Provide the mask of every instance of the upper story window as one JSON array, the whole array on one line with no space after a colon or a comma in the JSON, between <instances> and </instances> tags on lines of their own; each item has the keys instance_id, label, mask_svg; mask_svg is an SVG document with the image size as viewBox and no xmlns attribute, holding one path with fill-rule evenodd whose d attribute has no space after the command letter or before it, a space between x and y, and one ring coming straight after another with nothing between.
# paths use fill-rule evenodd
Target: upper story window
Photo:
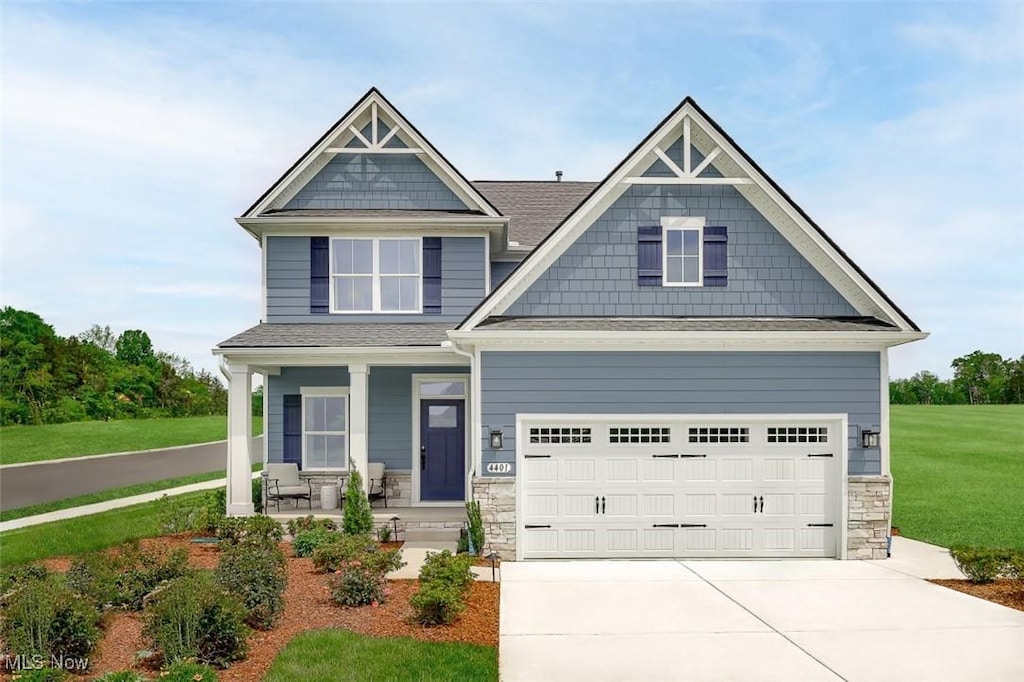
<instances>
[{"instance_id":1,"label":"upper story window","mask_svg":"<svg viewBox=\"0 0 1024 682\"><path fill-rule=\"evenodd\" d=\"M422 243L420 238L333 238L330 245L331 253L331 311L337 313L422 313Z\"/></svg>"},{"instance_id":2,"label":"upper story window","mask_svg":"<svg viewBox=\"0 0 1024 682\"><path fill-rule=\"evenodd\" d=\"M663 239L664 244L662 269L663 277L662 282L663 286L703 286L703 242L704 218L688 217L662 217Z\"/></svg>"}]
</instances>

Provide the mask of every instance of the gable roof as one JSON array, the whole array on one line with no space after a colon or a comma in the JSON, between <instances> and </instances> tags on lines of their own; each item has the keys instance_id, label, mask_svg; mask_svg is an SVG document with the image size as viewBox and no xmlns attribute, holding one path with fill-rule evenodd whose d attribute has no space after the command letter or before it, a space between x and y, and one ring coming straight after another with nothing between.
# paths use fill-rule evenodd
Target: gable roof
<instances>
[{"instance_id":1,"label":"gable roof","mask_svg":"<svg viewBox=\"0 0 1024 682\"><path fill-rule=\"evenodd\" d=\"M657 143L676 135L686 119L697 124L697 137L725 152L713 158L715 167L725 175L749 178L749 184L736 187L829 282L865 316L882 318L907 331L921 332L919 328L780 186L766 174L760 166L688 95L599 183L581 199L579 203L489 295L483 299L457 329L462 331L471 330L490 316L502 314L592 222L625 191L628 172L651 165ZM703 148L702 153L707 157L712 150Z\"/></svg>"},{"instance_id":2,"label":"gable roof","mask_svg":"<svg viewBox=\"0 0 1024 682\"><path fill-rule=\"evenodd\" d=\"M501 215L497 208L485 197L391 104L377 88L373 87L361 98L304 153L243 213L242 217L251 218L266 214L267 209L281 208L278 199L292 190L296 191L315 175L333 156L327 149L348 146L355 136L348 128L371 111L374 116L381 111L399 131L395 134L411 139L405 140L409 147L421 150L418 155L453 192L466 203L470 210L478 210L485 215L496 217Z\"/></svg>"},{"instance_id":3,"label":"gable roof","mask_svg":"<svg viewBox=\"0 0 1024 682\"><path fill-rule=\"evenodd\" d=\"M505 215L509 217L509 241L518 243L520 249L527 250L535 247L560 224L563 219L597 186L598 182L564 181L474 181L473 185Z\"/></svg>"}]
</instances>

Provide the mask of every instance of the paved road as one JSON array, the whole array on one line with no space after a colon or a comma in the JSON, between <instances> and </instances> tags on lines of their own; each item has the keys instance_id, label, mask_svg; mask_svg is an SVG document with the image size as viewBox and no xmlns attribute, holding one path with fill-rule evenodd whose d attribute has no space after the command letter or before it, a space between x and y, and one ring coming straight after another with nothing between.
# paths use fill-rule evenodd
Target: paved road
<instances>
[{"instance_id":1,"label":"paved road","mask_svg":"<svg viewBox=\"0 0 1024 682\"><path fill-rule=\"evenodd\" d=\"M192 447L177 448L153 452L83 460L0 469L0 509L4 510L53 501L115 488L201 473L223 471L226 466L226 442L221 442ZM253 438L251 451L253 463L262 461L262 437Z\"/></svg>"}]
</instances>

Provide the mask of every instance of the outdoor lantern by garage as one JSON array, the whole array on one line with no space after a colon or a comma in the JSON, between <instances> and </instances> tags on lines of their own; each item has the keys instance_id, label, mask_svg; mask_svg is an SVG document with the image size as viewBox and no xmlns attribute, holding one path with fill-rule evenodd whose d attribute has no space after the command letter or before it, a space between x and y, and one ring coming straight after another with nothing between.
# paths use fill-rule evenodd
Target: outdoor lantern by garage
<instances>
[{"instance_id":1,"label":"outdoor lantern by garage","mask_svg":"<svg viewBox=\"0 0 1024 682\"><path fill-rule=\"evenodd\" d=\"M862 430L862 447L866 449L873 449L879 447L879 437L880 435L878 431L866 430Z\"/></svg>"},{"instance_id":2,"label":"outdoor lantern by garage","mask_svg":"<svg viewBox=\"0 0 1024 682\"><path fill-rule=\"evenodd\" d=\"M503 450L503 433L501 429L492 429L490 432L490 447L495 450Z\"/></svg>"}]
</instances>

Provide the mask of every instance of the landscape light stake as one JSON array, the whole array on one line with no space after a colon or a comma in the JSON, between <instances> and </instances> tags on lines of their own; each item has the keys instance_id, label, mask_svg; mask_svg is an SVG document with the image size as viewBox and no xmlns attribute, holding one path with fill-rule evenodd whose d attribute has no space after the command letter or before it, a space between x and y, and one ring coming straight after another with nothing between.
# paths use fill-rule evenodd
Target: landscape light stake
<instances>
[{"instance_id":1,"label":"landscape light stake","mask_svg":"<svg viewBox=\"0 0 1024 682\"><path fill-rule=\"evenodd\" d=\"M399 540L398 536L398 532L397 523L400 518L398 515L391 517L390 521L393 523L394 535L395 543Z\"/></svg>"},{"instance_id":2,"label":"landscape light stake","mask_svg":"<svg viewBox=\"0 0 1024 682\"><path fill-rule=\"evenodd\" d=\"M485 557L491 561L492 575L492 582L496 582L496 566L495 564L496 560L500 558L500 556L496 551L492 551Z\"/></svg>"}]
</instances>

